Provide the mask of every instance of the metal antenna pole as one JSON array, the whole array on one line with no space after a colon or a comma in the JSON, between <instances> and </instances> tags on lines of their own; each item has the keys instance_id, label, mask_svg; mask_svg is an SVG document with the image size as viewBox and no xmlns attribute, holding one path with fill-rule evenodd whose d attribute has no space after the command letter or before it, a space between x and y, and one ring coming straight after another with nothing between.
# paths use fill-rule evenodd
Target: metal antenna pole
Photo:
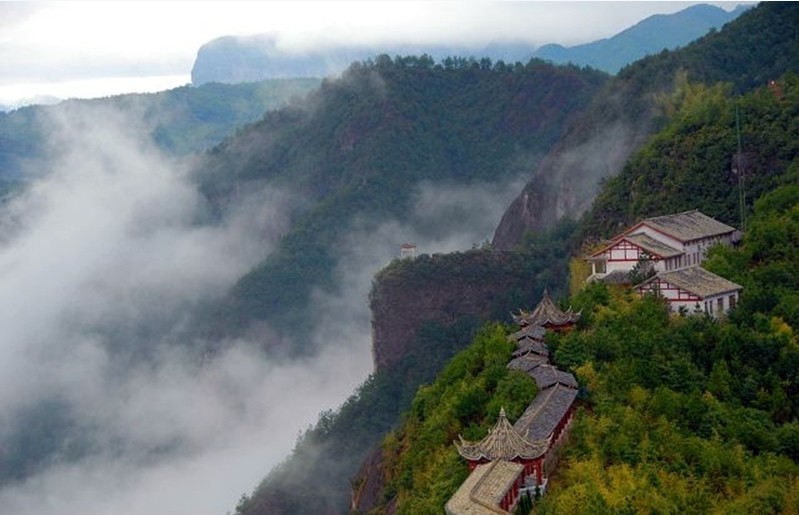
<instances>
[{"instance_id":1,"label":"metal antenna pole","mask_svg":"<svg viewBox=\"0 0 799 515\"><path fill-rule=\"evenodd\" d=\"M744 158L742 150L739 110L738 106L736 104L736 130L738 151L736 157L736 165L738 177L739 189L739 205L741 221L741 232L745 232L746 226L746 220L745 187L745 169Z\"/></svg>"}]
</instances>

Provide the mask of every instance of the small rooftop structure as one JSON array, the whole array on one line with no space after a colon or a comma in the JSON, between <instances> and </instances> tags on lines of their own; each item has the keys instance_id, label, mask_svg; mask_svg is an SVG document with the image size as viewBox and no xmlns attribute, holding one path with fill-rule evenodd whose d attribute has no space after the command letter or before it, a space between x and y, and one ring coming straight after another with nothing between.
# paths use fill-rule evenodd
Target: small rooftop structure
<instances>
[{"instance_id":1,"label":"small rooftop structure","mask_svg":"<svg viewBox=\"0 0 799 515\"><path fill-rule=\"evenodd\" d=\"M541 301L532 312L521 311L518 315L512 315L514 321L523 328L530 326L540 326L546 329L562 329L570 327L579 320L581 316L581 312L574 313L570 307L567 311L562 311L554 304L549 296L548 292L545 288Z\"/></svg>"},{"instance_id":2,"label":"small rooftop structure","mask_svg":"<svg viewBox=\"0 0 799 515\"><path fill-rule=\"evenodd\" d=\"M471 462L478 462L498 460L515 461L533 460L543 455L548 450L548 439L530 441L517 432L507 419L504 407L500 411L497 423L490 429L488 435L482 440L478 442L469 442L460 437L460 443L455 443L460 455Z\"/></svg>"},{"instance_id":3,"label":"small rooftop structure","mask_svg":"<svg viewBox=\"0 0 799 515\"><path fill-rule=\"evenodd\" d=\"M415 243L411 242L405 242L400 247L400 259L410 258L415 258L416 249L417 247Z\"/></svg>"},{"instance_id":4,"label":"small rooftop structure","mask_svg":"<svg viewBox=\"0 0 799 515\"><path fill-rule=\"evenodd\" d=\"M558 384L577 389L577 381L571 373L565 372L550 364L542 364L538 367L531 370L529 374L536 382L539 392Z\"/></svg>"},{"instance_id":5,"label":"small rooftop structure","mask_svg":"<svg viewBox=\"0 0 799 515\"><path fill-rule=\"evenodd\" d=\"M517 370L531 375L531 372L536 368L543 364L548 364L548 356L539 355L537 354L528 353L514 358L507 364L507 368L513 370Z\"/></svg>"},{"instance_id":6,"label":"small rooftop structure","mask_svg":"<svg viewBox=\"0 0 799 515\"><path fill-rule=\"evenodd\" d=\"M527 325L518 331L508 336L508 341L516 341L518 342L525 339L535 339L543 342L546 334L546 329L539 325Z\"/></svg>"},{"instance_id":7,"label":"small rooftop structure","mask_svg":"<svg viewBox=\"0 0 799 515\"><path fill-rule=\"evenodd\" d=\"M550 353L546 344L541 340L526 337L517 341L517 349L511 354L515 357L531 353L548 358Z\"/></svg>"}]
</instances>

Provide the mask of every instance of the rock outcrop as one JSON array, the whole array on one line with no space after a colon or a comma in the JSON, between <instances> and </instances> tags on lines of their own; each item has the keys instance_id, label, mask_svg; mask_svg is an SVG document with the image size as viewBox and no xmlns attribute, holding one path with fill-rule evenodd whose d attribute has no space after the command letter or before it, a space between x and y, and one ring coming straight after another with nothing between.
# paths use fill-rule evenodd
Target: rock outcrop
<instances>
[{"instance_id":1,"label":"rock outcrop","mask_svg":"<svg viewBox=\"0 0 799 515\"><path fill-rule=\"evenodd\" d=\"M467 252L433 256L423 255L411 260L398 261L386 268L377 276L370 298L372 314L373 357L376 370L387 368L402 358L420 328L426 323L434 323L446 327L465 317L476 317L480 319L508 319L510 311L542 290L544 286L538 276L539 270L533 270L522 254L488 251Z\"/></svg>"}]
</instances>

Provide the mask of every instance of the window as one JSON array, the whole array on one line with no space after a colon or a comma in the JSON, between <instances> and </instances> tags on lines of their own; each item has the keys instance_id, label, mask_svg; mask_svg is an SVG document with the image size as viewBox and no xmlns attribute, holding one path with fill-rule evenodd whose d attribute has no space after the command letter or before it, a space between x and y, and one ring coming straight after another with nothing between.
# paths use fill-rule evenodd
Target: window
<instances>
[{"instance_id":1,"label":"window","mask_svg":"<svg viewBox=\"0 0 799 515\"><path fill-rule=\"evenodd\" d=\"M594 265L595 272L594 273L602 274L606 273L606 262L603 260L595 260L597 261L593 261Z\"/></svg>"},{"instance_id":2,"label":"window","mask_svg":"<svg viewBox=\"0 0 799 515\"><path fill-rule=\"evenodd\" d=\"M717 309L719 313L723 313L724 311L724 299L723 297L719 297L717 300Z\"/></svg>"},{"instance_id":3,"label":"window","mask_svg":"<svg viewBox=\"0 0 799 515\"><path fill-rule=\"evenodd\" d=\"M729 309L731 309L735 308L737 299L735 294L731 294L728 299Z\"/></svg>"}]
</instances>

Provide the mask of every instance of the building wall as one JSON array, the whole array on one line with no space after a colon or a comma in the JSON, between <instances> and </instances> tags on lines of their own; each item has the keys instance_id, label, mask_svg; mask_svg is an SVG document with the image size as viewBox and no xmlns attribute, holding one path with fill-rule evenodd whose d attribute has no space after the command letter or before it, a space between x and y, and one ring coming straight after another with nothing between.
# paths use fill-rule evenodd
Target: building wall
<instances>
[{"instance_id":1,"label":"building wall","mask_svg":"<svg viewBox=\"0 0 799 515\"><path fill-rule=\"evenodd\" d=\"M739 291L730 292L706 297L701 297L660 279L655 280L639 288L639 292L643 294L656 292L668 301L671 311L676 312L683 308L689 313L699 311L715 317L723 316L739 302Z\"/></svg>"},{"instance_id":2,"label":"building wall","mask_svg":"<svg viewBox=\"0 0 799 515\"><path fill-rule=\"evenodd\" d=\"M640 248L633 244L622 239L601 255L605 257L605 272L598 272L596 262L592 262L592 274L601 276L616 271L630 271L639 262L642 253ZM665 261L654 256L650 256L653 264L657 271L665 271Z\"/></svg>"},{"instance_id":3,"label":"building wall","mask_svg":"<svg viewBox=\"0 0 799 515\"><path fill-rule=\"evenodd\" d=\"M630 232L629 235L645 234L654 239L672 247L684 251L683 255L665 259L653 259L653 263L657 271L671 271L698 265L705 260L709 249L716 244L722 244L730 247L733 243L733 234L718 236L683 242L654 229L644 224ZM640 250L635 245L622 240L602 254L606 257L605 272L601 273L597 270L597 266L593 266L593 275L600 277L615 271L630 271L640 259Z\"/></svg>"}]
</instances>

